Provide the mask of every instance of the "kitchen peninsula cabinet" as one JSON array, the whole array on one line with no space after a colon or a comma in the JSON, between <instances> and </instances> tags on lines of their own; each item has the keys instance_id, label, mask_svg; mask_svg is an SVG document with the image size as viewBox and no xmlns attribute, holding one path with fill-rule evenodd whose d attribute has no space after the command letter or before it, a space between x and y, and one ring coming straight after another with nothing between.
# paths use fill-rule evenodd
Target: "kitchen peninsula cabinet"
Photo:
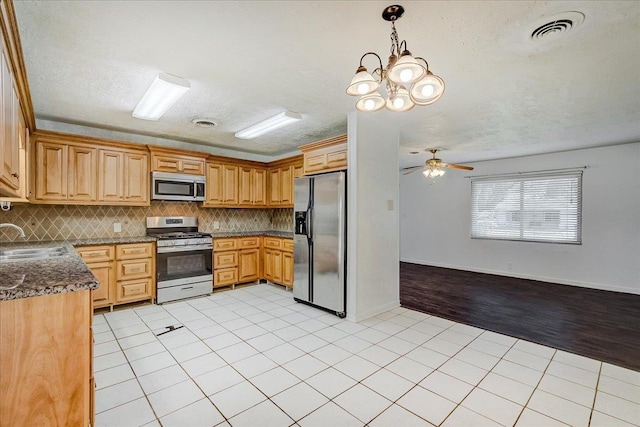
<instances>
[{"instance_id":1,"label":"kitchen peninsula cabinet","mask_svg":"<svg viewBox=\"0 0 640 427\"><path fill-rule=\"evenodd\" d=\"M34 132L33 144L35 148L35 196L29 200L34 203L53 204L83 204L149 206L149 155L146 148L111 142L104 140L45 131Z\"/></svg>"},{"instance_id":2,"label":"kitchen peninsula cabinet","mask_svg":"<svg viewBox=\"0 0 640 427\"><path fill-rule=\"evenodd\" d=\"M92 339L91 324L93 316L90 289L10 300L0 302L0 341L2 345L0 352L0 426L83 426L93 425L93 406L94 384L92 373Z\"/></svg>"}]
</instances>

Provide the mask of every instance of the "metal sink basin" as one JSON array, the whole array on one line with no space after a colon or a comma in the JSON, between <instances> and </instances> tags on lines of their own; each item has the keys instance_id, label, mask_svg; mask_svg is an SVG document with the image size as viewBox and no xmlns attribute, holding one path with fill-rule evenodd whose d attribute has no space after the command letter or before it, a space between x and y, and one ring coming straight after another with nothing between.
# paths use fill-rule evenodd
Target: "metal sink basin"
<instances>
[{"instance_id":1,"label":"metal sink basin","mask_svg":"<svg viewBox=\"0 0 640 427\"><path fill-rule=\"evenodd\" d=\"M48 248L34 248L10 249L0 250L0 262L8 262L31 261L35 260L62 257L68 255L68 251L66 247L52 247Z\"/></svg>"}]
</instances>

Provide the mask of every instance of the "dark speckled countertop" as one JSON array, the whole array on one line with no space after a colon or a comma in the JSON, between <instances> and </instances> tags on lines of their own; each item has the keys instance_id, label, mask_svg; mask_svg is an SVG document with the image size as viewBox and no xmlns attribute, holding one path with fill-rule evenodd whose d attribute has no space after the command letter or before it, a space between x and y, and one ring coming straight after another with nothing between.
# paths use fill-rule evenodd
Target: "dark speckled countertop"
<instances>
[{"instance_id":1,"label":"dark speckled countertop","mask_svg":"<svg viewBox=\"0 0 640 427\"><path fill-rule=\"evenodd\" d=\"M30 261L8 262L0 262L0 301L68 292L89 289L96 289L100 284L69 242L63 241L51 241L49 242L30 242L1 244L0 248L5 249L61 247L67 248L68 254L61 257Z\"/></svg>"},{"instance_id":2,"label":"dark speckled countertop","mask_svg":"<svg viewBox=\"0 0 640 427\"><path fill-rule=\"evenodd\" d=\"M293 238L295 233L291 232L274 230L267 230L265 231L254 231L232 232L215 232L211 233L213 238L243 237L258 236L280 237L283 238Z\"/></svg>"},{"instance_id":3,"label":"dark speckled countertop","mask_svg":"<svg viewBox=\"0 0 640 427\"><path fill-rule=\"evenodd\" d=\"M156 238L144 236L136 237L85 239L61 241L0 243L0 249L38 248L57 247L62 246L67 248L68 255L60 257L30 261L8 262L0 262L0 301L68 292L89 289L96 289L100 284L74 248L80 246L120 244L148 242L155 242Z\"/></svg>"}]
</instances>

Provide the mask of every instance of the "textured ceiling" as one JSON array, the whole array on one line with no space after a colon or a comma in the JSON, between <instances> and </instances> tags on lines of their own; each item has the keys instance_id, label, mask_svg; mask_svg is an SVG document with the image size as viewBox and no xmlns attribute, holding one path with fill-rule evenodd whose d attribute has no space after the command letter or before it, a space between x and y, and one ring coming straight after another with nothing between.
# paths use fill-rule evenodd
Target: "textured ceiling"
<instances>
[{"instance_id":1,"label":"textured ceiling","mask_svg":"<svg viewBox=\"0 0 640 427\"><path fill-rule=\"evenodd\" d=\"M362 53L373 50L385 59L389 50L390 25L379 16L389 2L367 1L236 1L232 2L146 1L16 1L15 6L35 112L38 119L141 134L271 156L294 151L296 146L346 132L346 114L354 110L355 99L344 94ZM640 2L622 1L526 2L404 1L406 13L396 26L401 39L405 39L414 55L426 57L432 71L446 80L446 92L438 103L403 113L378 112L380 119L401 128L401 166L420 164L428 155L408 156L409 151L440 147L446 150L440 157L449 162L484 160L640 141ZM193 88L156 123L132 118L133 108L159 71L190 79ZM526 37L545 17L575 9L586 15L583 25L552 41L534 43ZM250 141L236 139L233 133L286 109L300 113L303 121ZM189 122L196 117L206 117L218 124L214 129L197 128ZM371 70L375 64L364 62Z\"/></svg>"}]
</instances>

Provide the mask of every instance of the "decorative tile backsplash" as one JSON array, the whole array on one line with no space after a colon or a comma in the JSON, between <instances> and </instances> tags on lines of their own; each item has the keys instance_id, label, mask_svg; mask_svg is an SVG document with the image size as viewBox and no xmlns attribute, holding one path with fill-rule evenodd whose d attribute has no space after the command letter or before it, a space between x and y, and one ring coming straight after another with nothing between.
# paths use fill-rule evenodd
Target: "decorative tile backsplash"
<instances>
[{"instance_id":1,"label":"decorative tile backsplash","mask_svg":"<svg viewBox=\"0 0 640 427\"><path fill-rule=\"evenodd\" d=\"M148 207L92 206L50 205L35 205L23 204L13 205L11 210L6 212L0 211L0 223L12 223L24 229L27 241L38 241L93 238L128 237L142 236L146 234L145 219L150 216L199 216L200 231L206 232L223 231L253 231L270 230L293 231L293 209L235 209L201 208L199 204L186 202L161 202L155 201ZM16 230L8 228L0 228L0 242L23 241ZM122 233L113 233L113 223L122 223ZM214 221L220 221L220 230L214 230Z\"/></svg>"}]
</instances>

